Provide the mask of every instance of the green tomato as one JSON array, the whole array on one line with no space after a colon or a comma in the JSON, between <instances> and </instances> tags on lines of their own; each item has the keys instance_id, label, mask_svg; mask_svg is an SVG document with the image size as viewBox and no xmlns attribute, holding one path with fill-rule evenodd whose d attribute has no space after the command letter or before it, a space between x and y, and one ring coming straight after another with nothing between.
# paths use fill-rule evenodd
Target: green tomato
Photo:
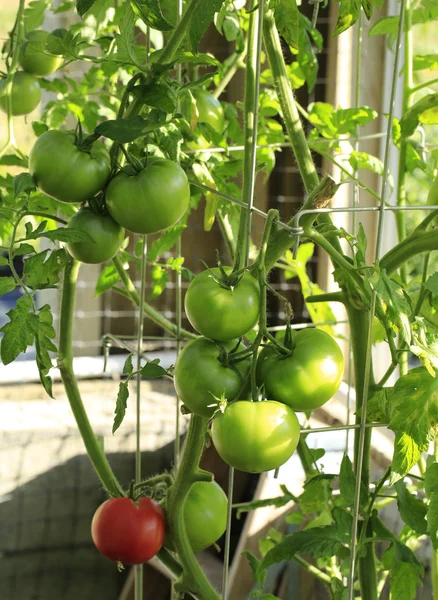
<instances>
[{"instance_id":1,"label":"green tomato","mask_svg":"<svg viewBox=\"0 0 438 600\"><path fill-rule=\"evenodd\" d=\"M190 489L184 505L184 519L187 535L192 548L195 553L199 552L210 546L222 536L226 529L228 500L226 495L220 486L214 481L210 482L195 482Z\"/></svg>"},{"instance_id":2,"label":"green tomato","mask_svg":"<svg viewBox=\"0 0 438 600\"><path fill-rule=\"evenodd\" d=\"M51 130L42 134L34 144L29 157L29 169L36 182L38 188L47 195L65 203L82 203L88 201L103 188L110 174L111 168L109 153L101 142L95 141L87 151L81 149L77 146L75 133L70 131Z\"/></svg>"},{"instance_id":3,"label":"green tomato","mask_svg":"<svg viewBox=\"0 0 438 600\"><path fill-rule=\"evenodd\" d=\"M76 259L84 263L91 264L99 264L105 262L116 255L124 239L124 230L119 224L114 221L110 215L99 215L85 207L76 212L68 223L68 227L82 231L90 235L93 241L81 242L71 242L67 243L67 248L70 254Z\"/></svg>"},{"instance_id":4,"label":"green tomato","mask_svg":"<svg viewBox=\"0 0 438 600\"><path fill-rule=\"evenodd\" d=\"M12 116L26 115L34 111L40 102L41 98L41 89L37 79L31 74L22 71L18 71L14 74L11 93L12 109ZM0 110L7 113L7 96L5 95L6 81L6 78L0 80Z\"/></svg>"},{"instance_id":5,"label":"green tomato","mask_svg":"<svg viewBox=\"0 0 438 600\"><path fill-rule=\"evenodd\" d=\"M290 458L297 447L300 435L300 424L293 410L284 404L269 400L257 402L239 400L228 405L223 413L219 413L213 419L211 432L214 445L218 453L227 464L239 470L254 473L258 473L278 468Z\"/></svg>"},{"instance_id":6,"label":"green tomato","mask_svg":"<svg viewBox=\"0 0 438 600\"><path fill-rule=\"evenodd\" d=\"M199 338L190 342L181 352L176 361L174 371L174 384L178 395L181 400L193 413L210 418L217 408L215 397L220 399L222 395L229 401L235 400L250 370L250 359L236 363L234 367L224 366L220 360L221 350L213 341L205 338ZM237 342L233 341L224 344L227 351L231 351L235 346ZM240 344L238 351L244 350L244 345Z\"/></svg>"},{"instance_id":7,"label":"green tomato","mask_svg":"<svg viewBox=\"0 0 438 600\"><path fill-rule=\"evenodd\" d=\"M106 200L108 209L113 218L121 225L131 232L142 234L156 233L175 225L188 209L190 198L190 187L186 174L178 164L170 160L159 158L149 159L148 165L138 173L129 174L123 171L119 172L110 182L106 191Z\"/></svg>"},{"instance_id":8,"label":"green tomato","mask_svg":"<svg viewBox=\"0 0 438 600\"><path fill-rule=\"evenodd\" d=\"M438 206L438 177L437 175L432 183L427 198L427 205L430 206Z\"/></svg>"},{"instance_id":9,"label":"green tomato","mask_svg":"<svg viewBox=\"0 0 438 600\"><path fill-rule=\"evenodd\" d=\"M193 89L192 94L195 99L198 112L198 123L205 123L209 125L218 133L222 133L225 125L225 120L224 111L220 101L216 99L213 95L202 89Z\"/></svg>"},{"instance_id":10,"label":"green tomato","mask_svg":"<svg viewBox=\"0 0 438 600\"><path fill-rule=\"evenodd\" d=\"M49 33L42 30L36 30L31 32L27 36L27 41L23 42L19 47L18 60L21 67L27 72L39 77L44 77L50 75L60 67L63 62L63 58L59 56L51 54L41 49L42 44L45 44Z\"/></svg>"},{"instance_id":11,"label":"green tomato","mask_svg":"<svg viewBox=\"0 0 438 600\"><path fill-rule=\"evenodd\" d=\"M220 271L218 267L201 272L193 279L188 288L185 298L185 312L192 326L203 336L220 341L227 341L242 337L255 326L259 318L260 304L260 288L257 280L250 273L245 272L238 283L231 289L226 289L216 282L211 273L220 278ZM223 268L228 275L233 270L230 266Z\"/></svg>"},{"instance_id":12,"label":"green tomato","mask_svg":"<svg viewBox=\"0 0 438 600\"><path fill-rule=\"evenodd\" d=\"M268 397L287 405L296 411L308 411L318 408L330 400L338 389L342 381L344 362L342 353L336 341L324 331L313 328L308 328L294 333L293 340L294 347L292 353L286 356L279 354L273 345L266 346L259 355L257 366L257 385L264 385L265 392Z\"/></svg>"}]
</instances>

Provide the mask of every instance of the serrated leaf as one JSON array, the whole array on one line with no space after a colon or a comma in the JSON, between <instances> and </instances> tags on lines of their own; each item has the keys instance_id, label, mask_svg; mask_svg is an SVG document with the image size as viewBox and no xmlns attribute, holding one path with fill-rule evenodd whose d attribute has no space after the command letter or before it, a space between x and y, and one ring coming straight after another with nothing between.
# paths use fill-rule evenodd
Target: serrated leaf
<instances>
[{"instance_id":1,"label":"serrated leaf","mask_svg":"<svg viewBox=\"0 0 438 600\"><path fill-rule=\"evenodd\" d=\"M432 463L427 469L425 473L425 479L424 483L425 487L425 492L429 495L433 493L438 492L438 463Z\"/></svg>"},{"instance_id":2,"label":"serrated leaf","mask_svg":"<svg viewBox=\"0 0 438 600\"><path fill-rule=\"evenodd\" d=\"M361 5L361 0L340 0L339 12L338 17L333 36L336 36L345 31L355 24L359 16Z\"/></svg>"},{"instance_id":3,"label":"serrated leaf","mask_svg":"<svg viewBox=\"0 0 438 600\"><path fill-rule=\"evenodd\" d=\"M11 166L17 166L25 168L29 167L28 166L28 160L25 158L20 157L16 155L10 154L5 154L7 155L3 155L0 159L0 165Z\"/></svg>"},{"instance_id":4,"label":"serrated leaf","mask_svg":"<svg viewBox=\"0 0 438 600\"><path fill-rule=\"evenodd\" d=\"M11 277L0 277L0 297L14 290L16 286L15 278Z\"/></svg>"},{"instance_id":5,"label":"serrated leaf","mask_svg":"<svg viewBox=\"0 0 438 600\"><path fill-rule=\"evenodd\" d=\"M167 230L158 238L153 242L148 250L147 254L148 258L152 261L156 261L161 255L171 250L174 246L185 228L185 225L178 225Z\"/></svg>"},{"instance_id":6,"label":"serrated leaf","mask_svg":"<svg viewBox=\"0 0 438 600\"><path fill-rule=\"evenodd\" d=\"M391 327L394 331L394 334L399 333L404 341L410 344L411 338L410 316L412 312L409 300L400 284L386 274L386 271L376 267L374 273L367 279L367 283L375 290L379 298L384 304L386 309L386 313L391 322Z\"/></svg>"},{"instance_id":7,"label":"serrated leaf","mask_svg":"<svg viewBox=\"0 0 438 600\"><path fill-rule=\"evenodd\" d=\"M427 533L427 529L426 516L427 508L423 501L415 497L407 490L406 486L402 480L398 480L394 485L397 495L397 503L401 517L406 524L410 526L413 530L422 535Z\"/></svg>"},{"instance_id":8,"label":"serrated leaf","mask_svg":"<svg viewBox=\"0 0 438 600\"><path fill-rule=\"evenodd\" d=\"M25 243L21 243L18 247L14 249L14 255L16 256L20 256L29 254L33 254L37 251L35 249L32 245Z\"/></svg>"},{"instance_id":9,"label":"serrated leaf","mask_svg":"<svg viewBox=\"0 0 438 600\"><path fill-rule=\"evenodd\" d=\"M115 415L112 430L113 435L123 422L126 412L127 405L127 401L129 397L129 390L127 382L120 382L118 394L116 402Z\"/></svg>"},{"instance_id":10,"label":"serrated leaf","mask_svg":"<svg viewBox=\"0 0 438 600\"><path fill-rule=\"evenodd\" d=\"M124 364L122 372L124 374L132 375L133 371L132 354L129 354Z\"/></svg>"},{"instance_id":11,"label":"serrated leaf","mask_svg":"<svg viewBox=\"0 0 438 600\"><path fill-rule=\"evenodd\" d=\"M53 318L49 305L45 305L38 311L38 327L35 333L35 338L36 360L41 382L48 395L53 398L52 389L52 382L51 378L48 374L53 366L49 352L57 353L57 349L52 340L55 339L56 333L53 324Z\"/></svg>"},{"instance_id":12,"label":"serrated leaf","mask_svg":"<svg viewBox=\"0 0 438 600\"><path fill-rule=\"evenodd\" d=\"M224 1L225 0L210 0L207 2L198 3L196 9L193 13L189 28L188 35L192 51L195 55L197 52L198 46L204 34L208 27L213 21L215 13L219 11Z\"/></svg>"},{"instance_id":13,"label":"serrated leaf","mask_svg":"<svg viewBox=\"0 0 438 600\"><path fill-rule=\"evenodd\" d=\"M299 12L296 0L280 0L276 3L274 12L277 29L289 46L298 50L299 46L300 26L300 12Z\"/></svg>"},{"instance_id":14,"label":"serrated leaf","mask_svg":"<svg viewBox=\"0 0 438 600\"><path fill-rule=\"evenodd\" d=\"M96 284L95 297L97 297L111 288L120 281L120 276L115 266L111 263L103 268L100 274Z\"/></svg>"},{"instance_id":15,"label":"serrated leaf","mask_svg":"<svg viewBox=\"0 0 438 600\"><path fill-rule=\"evenodd\" d=\"M204 231L210 231L214 223L217 210L217 201L216 194L208 191L203 191L203 196L204 194L206 204L204 212ZM204 163L193 163L192 168L193 172L197 179L203 184L217 191L217 186L206 164Z\"/></svg>"},{"instance_id":16,"label":"serrated leaf","mask_svg":"<svg viewBox=\"0 0 438 600\"><path fill-rule=\"evenodd\" d=\"M86 12L93 6L96 1L97 0L76 0L76 9L78 13L82 18Z\"/></svg>"},{"instance_id":17,"label":"serrated leaf","mask_svg":"<svg viewBox=\"0 0 438 600\"><path fill-rule=\"evenodd\" d=\"M23 272L25 276L26 285L34 290L51 288L55 287L59 281L61 271L63 270L67 262L67 253L62 249L51 251L47 249L37 254L33 255L26 259Z\"/></svg>"},{"instance_id":18,"label":"serrated leaf","mask_svg":"<svg viewBox=\"0 0 438 600\"><path fill-rule=\"evenodd\" d=\"M152 123L147 119L142 118L142 117L138 115L130 119L119 119L103 121L95 129L95 133L121 143L127 143L132 142L137 139L156 129L160 128L166 121Z\"/></svg>"},{"instance_id":19,"label":"serrated leaf","mask_svg":"<svg viewBox=\"0 0 438 600\"><path fill-rule=\"evenodd\" d=\"M154 29L161 31L171 31L174 27L164 16L161 9L161 4L160 0L131 0L131 4L135 12L143 21L147 25Z\"/></svg>"},{"instance_id":20,"label":"serrated leaf","mask_svg":"<svg viewBox=\"0 0 438 600\"><path fill-rule=\"evenodd\" d=\"M438 93L434 93L423 97L419 100L405 113L400 121L401 133L403 137L410 137L415 131L420 123L438 123Z\"/></svg>"},{"instance_id":21,"label":"serrated leaf","mask_svg":"<svg viewBox=\"0 0 438 600\"><path fill-rule=\"evenodd\" d=\"M85 242L94 243L93 238L86 232L82 230L66 227L62 227L57 229L48 231L40 231L36 230L26 236L26 239L37 239L43 237L52 241L73 242Z\"/></svg>"},{"instance_id":22,"label":"serrated leaf","mask_svg":"<svg viewBox=\"0 0 438 600\"><path fill-rule=\"evenodd\" d=\"M436 491L431 495L427 511L427 531L431 539L432 544L435 551L438 551L438 493Z\"/></svg>"},{"instance_id":23,"label":"serrated leaf","mask_svg":"<svg viewBox=\"0 0 438 600\"><path fill-rule=\"evenodd\" d=\"M143 84L137 85L132 88L132 93L138 98L140 98L145 105L154 107L162 110L168 113L173 113L176 108L176 97L172 89L167 85L156 83L146 85L148 84Z\"/></svg>"},{"instance_id":24,"label":"serrated leaf","mask_svg":"<svg viewBox=\"0 0 438 600\"><path fill-rule=\"evenodd\" d=\"M166 375L167 373L166 369L165 369L158 364L154 362L149 362L143 366L140 372L143 377L150 379L157 379L162 377Z\"/></svg>"},{"instance_id":25,"label":"serrated leaf","mask_svg":"<svg viewBox=\"0 0 438 600\"><path fill-rule=\"evenodd\" d=\"M241 514L260 508L263 508L269 506L274 506L278 508L282 507L292 502L297 500L295 497L289 494L284 494L286 495L276 497L259 500L255 500L247 503L243 506L237 508L237 515L239 518Z\"/></svg>"},{"instance_id":26,"label":"serrated leaf","mask_svg":"<svg viewBox=\"0 0 438 600\"><path fill-rule=\"evenodd\" d=\"M413 59L413 66L414 70L426 70L424 69L433 70L438 70L438 54L431 54L427 55L415 55Z\"/></svg>"},{"instance_id":27,"label":"serrated leaf","mask_svg":"<svg viewBox=\"0 0 438 600\"><path fill-rule=\"evenodd\" d=\"M242 552L242 556L246 557L253 574L255 582L262 586L264 583L266 576L266 570L261 568L260 567L262 561L258 559L255 555L248 551Z\"/></svg>"},{"instance_id":28,"label":"serrated leaf","mask_svg":"<svg viewBox=\"0 0 438 600\"><path fill-rule=\"evenodd\" d=\"M399 26L399 16L391 16L389 17L384 17L378 20L374 23L370 29L369 34L370 36L379 35L393 35L397 33Z\"/></svg>"},{"instance_id":29,"label":"serrated leaf","mask_svg":"<svg viewBox=\"0 0 438 600\"><path fill-rule=\"evenodd\" d=\"M28 173L22 173L14 177L14 195L16 198L24 194L29 194L36 189L35 181L32 176Z\"/></svg>"},{"instance_id":30,"label":"serrated leaf","mask_svg":"<svg viewBox=\"0 0 438 600\"><path fill-rule=\"evenodd\" d=\"M436 272L430 276L424 284L423 282L423 287L431 292L433 295L438 296L438 272Z\"/></svg>"},{"instance_id":31,"label":"serrated leaf","mask_svg":"<svg viewBox=\"0 0 438 600\"><path fill-rule=\"evenodd\" d=\"M10 320L0 330L4 334L1 340L0 355L2 363L5 365L9 364L15 360L19 354L26 351L27 347L34 343L35 333L38 327L38 318L32 311L32 301L28 296L24 296L17 300L16 307L10 310L7 314Z\"/></svg>"},{"instance_id":32,"label":"serrated leaf","mask_svg":"<svg viewBox=\"0 0 438 600\"><path fill-rule=\"evenodd\" d=\"M50 7L51 3L49 0L38 0L30 2L24 11L24 26L25 31L31 31L38 28L42 26L44 21L45 15L45 11Z\"/></svg>"},{"instance_id":33,"label":"serrated leaf","mask_svg":"<svg viewBox=\"0 0 438 600\"><path fill-rule=\"evenodd\" d=\"M355 491L356 483L356 477L353 471L353 466L349 456L345 454L341 463L339 479L340 499L341 506L350 507L354 506ZM367 495L366 490L363 485L361 485L360 496L360 505L363 506L367 500Z\"/></svg>"},{"instance_id":34,"label":"serrated leaf","mask_svg":"<svg viewBox=\"0 0 438 600\"><path fill-rule=\"evenodd\" d=\"M415 567L411 564L404 562L398 562L391 570L389 576L391 598L398 600L414 600L417 596L417 587L423 585Z\"/></svg>"}]
</instances>

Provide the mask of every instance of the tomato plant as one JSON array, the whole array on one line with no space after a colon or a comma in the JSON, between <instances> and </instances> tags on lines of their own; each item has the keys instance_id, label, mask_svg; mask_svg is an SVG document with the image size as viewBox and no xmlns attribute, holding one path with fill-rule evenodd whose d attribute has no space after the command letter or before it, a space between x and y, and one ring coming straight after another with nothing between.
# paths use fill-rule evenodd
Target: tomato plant
<instances>
[{"instance_id":1,"label":"tomato plant","mask_svg":"<svg viewBox=\"0 0 438 600\"><path fill-rule=\"evenodd\" d=\"M114 220L131 232L145 234L155 233L175 225L188 209L190 197L190 187L185 173L177 163L166 159L155 158L150 160L145 168L137 172L120 172L115 178L111 180L106 190L106 200L108 209Z\"/></svg>"},{"instance_id":2,"label":"tomato plant","mask_svg":"<svg viewBox=\"0 0 438 600\"><path fill-rule=\"evenodd\" d=\"M177 393L182 402L193 412L202 416L211 417L218 406L218 402L222 397L230 401L235 399L242 390L249 374L250 362L248 358L233 364L233 354L229 353L237 346L235 341L225 342L222 349L214 342L205 338L199 338L188 343L178 356L174 370L174 382ZM244 350L244 346L238 343L238 350Z\"/></svg>"},{"instance_id":3,"label":"tomato plant","mask_svg":"<svg viewBox=\"0 0 438 600\"><path fill-rule=\"evenodd\" d=\"M19 47L18 61L22 69L27 72L38 77L45 77L56 71L63 64L63 58L58 56L47 53L41 46L46 42L50 33L42 30L30 31L27 36L27 40L22 43Z\"/></svg>"},{"instance_id":4,"label":"tomato plant","mask_svg":"<svg viewBox=\"0 0 438 600\"><path fill-rule=\"evenodd\" d=\"M113 257L118 251L124 239L124 229L107 214L102 215L94 213L91 209L85 207L76 212L70 220L68 224L70 228L77 229L84 232L90 236L91 240L88 242L69 242L67 246L69 253L75 258L83 263L92 264L97 264L105 262Z\"/></svg>"},{"instance_id":5,"label":"tomato plant","mask_svg":"<svg viewBox=\"0 0 438 600\"><path fill-rule=\"evenodd\" d=\"M260 291L258 282L250 273L246 272L235 282L221 279L221 272L219 268L214 268L199 273L190 284L185 297L185 311L190 322L197 331L208 338L223 341L227 341L241 337L250 331L257 322L260 308ZM229 267L225 267L224 272L229 276L233 270Z\"/></svg>"},{"instance_id":6,"label":"tomato plant","mask_svg":"<svg viewBox=\"0 0 438 600\"><path fill-rule=\"evenodd\" d=\"M108 153L102 142L94 141L82 147L75 133L71 131L60 131L52 130L44 133L37 139L29 155L29 169L39 189L46 194L62 202L71 203L81 203L91 200L104 186L109 176L111 167Z\"/></svg>"},{"instance_id":7,"label":"tomato plant","mask_svg":"<svg viewBox=\"0 0 438 600\"><path fill-rule=\"evenodd\" d=\"M331 399L341 384L344 370L344 361L342 353L336 341L328 334L321 330L309 328L301 330L294 334L293 341L293 349L287 354L281 354L273 345L267 346L259 354L257 369L257 384L264 386L267 397L288 405L295 411L308 411L313 410L321 406Z\"/></svg>"},{"instance_id":8,"label":"tomato plant","mask_svg":"<svg viewBox=\"0 0 438 600\"><path fill-rule=\"evenodd\" d=\"M41 99L41 90L37 79L32 75L23 71L17 71L13 77L12 84L11 99L12 115L17 116L26 115L34 111L39 104ZM0 79L0 110L7 113L7 99L5 92L7 83L6 79Z\"/></svg>"},{"instance_id":9,"label":"tomato plant","mask_svg":"<svg viewBox=\"0 0 438 600\"><path fill-rule=\"evenodd\" d=\"M300 424L293 410L283 404L273 401L265 401L255 402L238 400L228 405L223 413L219 413L212 421L212 438L215 448L226 463L237 469L253 473L259 473L277 468L284 464L292 455L296 448L300 437Z\"/></svg>"},{"instance_id":10,"label":"tomato plant","mask_svg":"<svg viewBox=\"0 0 438 600\"><path fill-rule=\"evenodd\" d=\"M91 532L94 543L99 551L110 560L128 565L144 563L154 557L163 545L165 534L165 517L161 506L154 500L150 498L140 498L137 504L129 498L113 498L104 502L94 514L91 526Z\"/></svg>"}]
</instances>

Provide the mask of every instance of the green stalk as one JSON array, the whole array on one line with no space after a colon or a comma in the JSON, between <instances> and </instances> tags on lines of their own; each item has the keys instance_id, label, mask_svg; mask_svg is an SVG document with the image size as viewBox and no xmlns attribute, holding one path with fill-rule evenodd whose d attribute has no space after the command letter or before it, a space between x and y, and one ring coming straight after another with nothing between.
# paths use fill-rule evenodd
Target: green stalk
<instances>
[{"instance_id":1,"label":"green stalk","mask_svg":"<svg viewBox=\"0 0 438 600\"><path fill-rule=\"evenodd\" d=\"M195 14L202 6L202 5L205 0L192 0L188 6L180 21L174 31L158 61L161 64L170 63L175 54L181 45L185 37L192 18Z\"/></svg>"},{"instance_id":2,"label":"green stalk","mask_svg":"<svg viewBox=\"0 0 438 600\"><path fill-rule=\"evenodd\" d=\"M198 481L211 481L211 474L201 470L198 465L203 451L208 422L208 418L192 414L186 440L185 448L175 480L174 485L169 489L167 499L167 530L176 548L183 570L183 574L174 586L178 592L187 591L192 592L204 600L220 600L220 596L213 588L196 559L186 533L184 518L184 504L192 485Z\"/></svg>"},{"instance_id":3,"label":"green stalk","mask_svg":"<svg viewBox=\"0 0 438 600\"><path fill-rule=\"evenodd\" d=\"M438 553L432 548L432 577L433 599L438 600ZM438 441L436 438L434 441L434 446L435 462L438 462Z\"/></svg>"},{"instance_id":4,"label":"green stalk","mask_svg":"<svg viewBox=\"0 0 438 600\"><path fill-rule=\"evenodd\" d=\"M430 252L438 250L438 236L436 231L432 231L415 233L405 239L384 255L380 261L380 267L385 269L388 275L392 274L406 262L414 256L426 252Z\"/></svg>"},{"instance_id":5,"label":"green stalk","mask_svg":"<svg viewBox=\"0 0 438 600\"><path fill-rule=\"evenodd\" d=\"M164 329L173 335L178 337L178 332L183 338L192 339L198 337L198 336L182 328L178 330L177 325L167 319L158 311L146 302L144 302L144 313L152 320ZM125 288L126 293L117 288L114 290L131 299L136 306L139 306L140 302L140 297L133 283L128 274L125 270L120 256L116 255L112 260L115 267Z\"/></svg>"},{"instance_id":6,"label":"green stalk","mask_svg":"<svg viewBox=\"0 0 438 600\"><path fill-rule=\"evenodd\" d=\"M263 2L258 3L258 10L255 10L256 0L252 0L250 6L251 10L248 33L248 49L246 63L244 106L244 147L242 201L248 206L240 209L240 216L237 246L234 264L234 269L239 270L246 266L248 258L251 221L251 208L253 204L256 160L257 149L258 111L261 41L261 18L263 18Z\"/></svg>"},{"instance_id":7,"label":"green stalk","mask_svg":"<svg viewBox=\"0 0 438 600\"><path fill-rule=\"evenodd\" d=\"M73 369L73 354L72 345L73 315L76 287L80 263L69 257L65 271L62 291L58 357L58 366L71 408L89 457L102 483L109 495L114 497L125 496L124 492L112 470L108 462L101 445L95 435L85 410Z\"/></svg>"}]
</instances>

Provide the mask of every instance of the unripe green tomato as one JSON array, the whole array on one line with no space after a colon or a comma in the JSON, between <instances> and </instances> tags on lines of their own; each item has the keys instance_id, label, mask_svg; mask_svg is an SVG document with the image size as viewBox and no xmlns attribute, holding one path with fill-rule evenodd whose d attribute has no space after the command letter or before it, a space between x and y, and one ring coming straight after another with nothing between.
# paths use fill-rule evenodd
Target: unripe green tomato
<instances>
[{"instance_id":1,"label":"unripe green tomato","mask_svg":"<svg viewBox=\"0 0 438 600\"><path fill-rule=\"evenodd\" d=\"M179 354L175 364L174 373L174 385L180 399L190 410L196 414L207 417L211 417L217 408L215 397L220 399L222 395L230 402L237 397L250 370L250 358L246 359L237 363L232 367L223 365L220 360L221 349L212 341L203 337L190 341ZM236 346L237 340L222 343L226 350L230 351ZM242 352L245 348L241 343L238 350Z\"/></svg>"},{"instance_id":2,"label":"unripe green tomato","mask_svg":"<svg viewBox=\"0 0 438 600\"><path fill-rule=\"evenodd\" d=\"M19 53L18 58L20 66L27 72L39 77L44 77L50 75L60 67L63 62L63 58L59 56L53 55L41 50L35 43L45 43L50 33L42 30L37 30L27 34L27 41L23 42L19 47Z\"/></svg>"},{"instance_id":3,"label":"unripe green tomato","mask_svg":"<svg viewBox=\"0 0 438 600\"><path fill-rule=\"evenodd\" d=\"M13 116L17 116L26 115L34 111L40 102L41 98L41 89L37 79L32 75L23 71L18 71L14 74L11 93L12 113ZM7 113L8 99L4 93L6 86L6 77L0 81L0 110Z\"/></svg>"},{"instance_id":4,"label":"unripe green tomato","mask_svg":"<svg viewBox=\"0 0 438 600\"><path fill-rule=\"evenodd\" d=\"M195 553L199 552L210 546L218 540L225 533L227 518L227 507L228 501L226 495L220 486L214 481L210 482L195 482L191 488L184 505L184 519L187 535L192 548Z\"/></svg>"},{"instance_id":5,"label":"unripe green tomato","mask_svg":"<svg viewBox=\"0 0 438 600\"><path fill-rule=\"evenodd\" d=\"M438 206L438 177L437 175L432 183L427 198L427 205L430 206Z\"/></svg>"},{"instance_id":6,"label":"unripe green tomato","mask_svg":"<svg viewBox=\"0 0 438 600\"><path fill-rule=\"evenodd\" d=\"M293 410L284 404L268 400L256 402L239 400L228 405L223 413L217 413L212 422L212 439L217 452L228 465L245 472L258 473L275 469L287 462L297 447L300 435L300 424Z\"/></svg>"},{"instance_id":7,"label":"unripe green tomato","mask_svg":"<svg viewBox=\"0 0 438 600\"><path fill-rule=\"evenodd\" d=\"M201 89L196 89L192 91L192 93L195 99L198 112L198 123L205 123L209 125L218 133L222 133L224 129L225 121L224 111L220 101L216 99L213 95L206 91Z\"/></svg>"},{"instance_id":8,"label":"unripe green tomato","mask_svg":"<svg viewBox=\"0 0 438 600\"><path fill-rule=\"evenodd\" d=\"M131 174L121 171L111 180L106 190L106 201L108 210L113 218L121 225L133 233L146 234L156 233L175 225L188 209L190 200L190 186L185 172L176 162L162 158L154 158L149 160L147 165L140 172Z\"/></svg>"},{"instance_id":9,"label":"unripe green tomato","mask_svg":"<svg viewBox=\"0 0 438 600\"><path fill-rule=\"evenodd\" d=\"M331 399L340 386L342 380L344 365L343 355L336 341L327 333L321 330L313 328L307 328L293 334L293 350L290 355L284 356L278 353L273 345L266 346L259 355L257 365L257 385L264 386L265 392L268 397L287 405L295 411L311 411L321 406Z\"/></svg>"},{"instance_id":10,"label":"unripe green tomato","mask_svg":"<svg viewBox=\"0 0 438 600\"><path fill-rule=\"evenodd\" d=\"M73 257L82 262L88 264L100 264L114 257L117 253L124 239L124 230L119 224L114 221L110 215L98 215L86 207L81 209L72 216L67 227L82 231L90 235L93 241L88 242L71 242L67 243L67 248L69 252Z\"/></svg>"}]
</instances>

